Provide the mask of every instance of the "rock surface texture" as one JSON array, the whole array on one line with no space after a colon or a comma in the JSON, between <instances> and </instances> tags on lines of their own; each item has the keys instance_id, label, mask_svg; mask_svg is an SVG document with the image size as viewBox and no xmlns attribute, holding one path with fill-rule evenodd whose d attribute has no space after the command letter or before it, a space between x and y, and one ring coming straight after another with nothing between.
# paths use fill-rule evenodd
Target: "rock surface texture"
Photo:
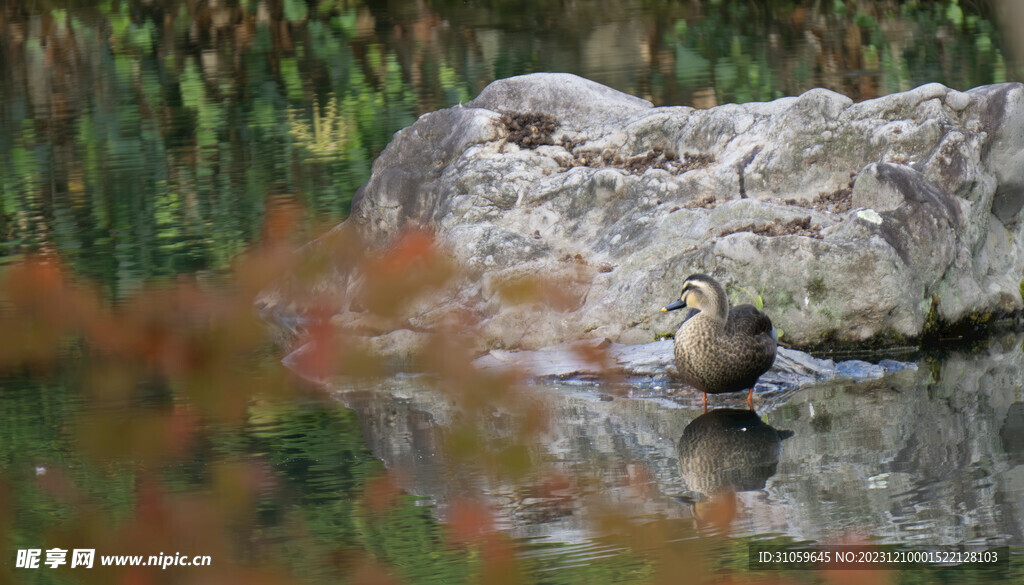
<instances>
[{"instance_id":1,"label":"rock surface texture","mask_svg":"<svg viewBox=\"0 0 1024 585\"><path fill-rule=\"evenodd\" d=\"M761 294L767 312L790 345L811 347L829 343L896 342L921 335L928 326L1015 312L1023 307L1019 288L1024 270L1024 85L1001 84L960 92L935 84L861 103L820 88L796 97L700 110L684 107L660 107L573 75L543 73L495 81L469 104L427 114L399 133L375 162L372 177L357 195L349 221L365 236L382 243L408 225L428 226L474 274L444 298L409 315L409 329L427 329L448 310L470 310L481 317L488 348L536 348L591 336L628 344L647 342L678 327L678 316L658 310L677 297L682 280L691 273L706 272L724 284L734 304ZM498 299L502 285L533 275L552 278L569 300L569 307L507 306Z\"/></svg>"}]
</instances>

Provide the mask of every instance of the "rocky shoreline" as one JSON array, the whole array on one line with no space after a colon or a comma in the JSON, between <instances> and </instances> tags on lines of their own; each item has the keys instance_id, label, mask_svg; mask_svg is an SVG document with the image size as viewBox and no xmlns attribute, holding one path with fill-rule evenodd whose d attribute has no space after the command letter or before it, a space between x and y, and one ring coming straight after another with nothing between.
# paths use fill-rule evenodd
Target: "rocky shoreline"
<instances>
[{"instance_id":1,"label":"rocky shoreline","mask_svg":"<svg viewBox=\"0 0 1024 585\"><path fill-rule=\"evenodd\" d=\"M645 101L573 75L542 73L495 81L470 103L425 115L398 134L375 162L371 179L358 193L349 219L337 229L354 230L364 241L384 247L406 228L427 228L467 275L428 301L413 303L392 329L368 332L372 347L401 355L452 314L472 314L480 321L479 350L540 348L583 339L605 339L624 345L647 343L675 330L676 319L657 310L677 295L681 281L690 273L706 272L725 284L733 303L759 301L790 345L799 348L902 345L955 328L979 327L1021 311L1024 250L1024 85L1010 83L961 92L934 84L860 103L822 89L765 103L729 104L705 110L682 107L655 107ZM502 289L539 275L563 296L560 306L503 303ZM363 309L342 303L332 320L339 328L359 329L366 321ZM361 285L359 273L332 274L335 286L350 293Z\"/></svg>"}]
</instances>

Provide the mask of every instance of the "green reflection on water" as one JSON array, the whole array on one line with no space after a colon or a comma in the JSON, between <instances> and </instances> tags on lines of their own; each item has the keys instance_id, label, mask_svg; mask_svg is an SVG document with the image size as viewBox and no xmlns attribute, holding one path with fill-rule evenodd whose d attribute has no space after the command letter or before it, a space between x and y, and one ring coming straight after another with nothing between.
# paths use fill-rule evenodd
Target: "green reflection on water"
<instances>
[{"instance_id":1,"label":"green reflection on water","mask_svg":"<svg viewBox=\"0 0 1024 585\"><path fill-rule=\"evenodd\" d=\"M115 297L125 296L143 282L187 272L222 269L257 236L268 199L286 197L301 203L318 223L331 224L345 217L356 189L369 178L371 163L395 133L425 112L467 101L493 79L537 71L571 71L663 105L700 105L770 99L822 86L863 99L936 81L961 89L1012 78L989 11L956 3L861 3L855 12L842 3L750 3L524 2L373 2L329 0L196 3L170 0L164 2L36 3L0 19L4 47L0 103L0 260L38 249L57 251L81 274L101 283Z\"/></svg>"},{"instance_id":2,"label":"green reflection on water","mask_svg":"<svg viewBox=\"0 0 1024 585\"><path fill-rule=\"evenodd\" d=\"M367 506L364 495L383 469L364 444L361 425L354 412L333 401L301 401L288 404L253 403L246 423L236 429L207 424L203 439L188 451L161 463L162 484L172 493L204 494L217 484L217 467L240 462L256 463L269 471L251 511L248 529L221 527L236 532L240 558L258 566L270 563L286 567L297 583L333 583L351 576L362 559L373 558L408 583L470 583L479 581L482 560L476 547L452 544L432 508L411 495L399 493L392 505L377 510ZM5 376L0 385L0 466L13 512L9 536L12 549L48 547L55 531L80 519L81 507L63 495L55 478L65 477L86 497L99 502L102 513L89 519L98 534L116 530L119 524L131 521L139 503L138 481L153 472L144 455L134 459L105 460L85 453L75 437L76 427L103 413L129 419L172 408L175 402L159 384L139 388L139 395L128 403L86 406L72 388L78 381L72 370L46 376L27 374ZM635 519L654 533L673 537L668 542L646 542L612 534L578 545L523 540L513 542L524 583L649 583L658 573L658 564L685 562L701 575L776 575L797 583L829 583L827 575L809 571L749 572L747 547L753 542L797 549L812 544L787 537L697 538L688 520ZM1024 575L1019 546L1009 570L994 571L951 567L898 572L895 583L1017 583ZM18 583L80 582L76 572L17 569Z\"/></svg>"},{"instance_id":3,"label":"green reflection on water","mask_svg":"<svg viewBox=\"0 0 1024 585\"><path fill-rule=\"evenodd\" d=\"M205 439L187 453L159 464L163 488L176 494L204 494L215 488L217 466L240 462L258 462L271 471L251 513L251 529L238 532L239 557L257 566L270 564L287 567L293 577L304 583L331 583L350 577L364 559L373 558L408 583L477 583L482 559L472 546L452 546L432 507L407 494L399 494L393 504L378 510L368 508L363 498L369 483L382 472L382 465L365 447L359 420L352 411L331 400L283 404L253 404L246 425L235 430L208 424ZM96 534L113 532L139 512L139 482L153 471L154 462L145 458L108 460L84 453L73 432L76 425L90 425L99 412L134 419L172 406L169 396L146 394L129 403L86 406L72 388L75 376L6 375L0 385L0 464L13 515L10 530L11 550L52 547L55 532L82 520ZM579 583L595 577L602 582L629 583L650 573L642 560L626 552L606 558L591 559L555 573L546 572L550 566L573 560L571 554L559 554L558 545L523 542L516 549L543 552L543 556L527 554L522 567L531 577L528 582ZM6 560L0 570L24 583L82 582L75 570L14 569ZM82 519L81 497L98 502L102 513ZM71 498L59 488L68 479L78 494ZM124 551L98 549L97 554L120 554ZM93 542L76 542L81 548L98 546ZM88 539L88 531L76 531L77 537ZM238 527L222 526L223 531L238 531Z\"/></svg>"}]
</instances>

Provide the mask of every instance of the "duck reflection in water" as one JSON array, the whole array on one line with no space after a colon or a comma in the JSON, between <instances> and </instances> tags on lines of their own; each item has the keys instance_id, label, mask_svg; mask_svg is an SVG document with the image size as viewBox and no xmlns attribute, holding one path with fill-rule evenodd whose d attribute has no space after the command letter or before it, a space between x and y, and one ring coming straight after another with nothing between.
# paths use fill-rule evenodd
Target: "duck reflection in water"
<instances>
[{"instance_id":1,"label":"duck reflection in water","mask_svg":"<svg viewBox=\"0 0 1024 585\"><path fill-rule=\"evenodd\" d=\"M680 469L691 495L681 499L690 505L692 515L701 528L726 529L736 517L736 492L763 490L768 478L775 474L781 453L782 441L792 436L792 431L776 429L766 423L752 409L715 409L698 417L686 426L679 441L678 448Z\"/></svg>"}]
</instances>

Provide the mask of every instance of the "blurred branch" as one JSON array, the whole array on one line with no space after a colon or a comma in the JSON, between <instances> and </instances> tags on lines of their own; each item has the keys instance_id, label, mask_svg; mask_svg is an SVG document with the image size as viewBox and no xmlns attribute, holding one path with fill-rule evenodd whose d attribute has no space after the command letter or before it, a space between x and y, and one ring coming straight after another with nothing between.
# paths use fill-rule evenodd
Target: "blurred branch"
<instances>
[{"instance_id":1,"label":"blurred branch","mask_svg":"<svg viewBox=\"0 0 1024 585\"><path fill-rule=\"evenodd\" d=\"M998 17L997 21L1001 29L1002 38L1005 45L1004 50L1007 54L1009 68L1012 73L1008 78L1014 80L1024 80L1024 0L992 0Z\"/></svg>"}]
</instances>

